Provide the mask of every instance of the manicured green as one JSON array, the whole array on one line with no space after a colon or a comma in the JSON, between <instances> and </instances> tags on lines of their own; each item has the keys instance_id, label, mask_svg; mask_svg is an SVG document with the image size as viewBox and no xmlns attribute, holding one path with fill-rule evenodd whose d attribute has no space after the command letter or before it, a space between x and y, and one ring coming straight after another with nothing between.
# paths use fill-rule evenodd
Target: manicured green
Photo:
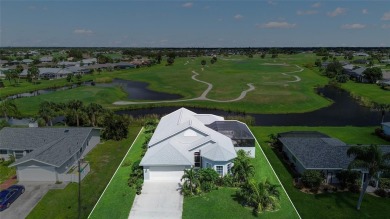
<instances>
[{"instance_id":1,"label":"manicured green","mask_svg":"<svg viewBox=\"0 0 390 219\"><path fill-rule=\"evenodd\" d=\"M80 100L86 105L90 103L97 103L107 108L112 108L112 102L119 100L122 98L126 98L127 94L122 91L119 87L110 87L88 86L83 86L81 87L75 88L68 90L59 91L48 94L41 95L34 97L25 98L21 98L14 100L20 112L24 115L32 116L36 115L39 109L39 104L45 101L50 101L58 103L61 102L67 102L71 100Z\"/></svg>"},{"instance_id":2,"label":"manicured green","mask_svg":"<svg viewBox=\"0 0 390 219\"><path fill-rule=\"evenodd\" d=\"M388 90L381 89L380 85L375 84L357 83L353 81L350 81L340 86L344 89L350 92L352 96L361 100L364 104L368 105L373 102L383 104L390 104L390 91Z\"/></svg>"},{"instance_id":3,"label":"manicured green","mask_svg":"<svg viewBox=\"0 0 390 219\"><path fill-rule=\"evenodd\" d=\"M185 197L183 208L183 218L187 219L190 218L244 218L255 218L251 208L243 207L235 197L237 189L235 188L218 188L220 189L199 196L189 197ZM276 177L262 152L261 152L259 147L256 147L256 158L251 159L255 168L255 174L254 178L258 181L264 180L267 178L273 184L279 184ZM281 195L280 198L281 209L274 212L267 212L259 214L259 217L264 218L298 218L298 216L293 208L292 204L289 201L285 192L279 187Z\"/></svg>"},{"instance_id":4,"label":"manicured green","mask_svg":"<svg viewBox=\"0 0 390 219\"><path fill-rule=\"evenodd\" d=\"M364 196L360 212L356 210L356 206L359 195L348 192L344 192L321 194L314 195L310 194L306 194L300 191L293 186L293 178L276 154L266 142L269 134L295 130L295 131L302 130L319 131L341 140L349 144L390 144L372 134L375 127L252 127L251 129L259 141L266 155L286 189L286 190L302 218L320 218L318 219L327 218L388 218L388 206L390 206L390 199L379 198L368 194Z\"/></svg>"},{"instance_id":5,"label":"manicured green","mask_svg":"<svg viewBox=\"0 0 390 219\"><path fill-rule=\"evenodd\" d=\"M134 140L140 129L139 127L131 127L129 130L129 134L128 138L121 141L108 141L98 145L84 158L91 164L91 170L81 183L82 205L81 214L81 218L87 218L92 209L105 188L125 154ZM78 183L70 183L64 190L50 190L37 205L28 216L28 218L78 218Z\"/></svg>"},{"instance_id":6,"label":"manicured green","mask_svg":"<svg viewBox=\"0 0 390 219\"><path fill-rule=\"evenodd\" d=\"M105 192L96 206L90 217L91 218L104 218L127 219L133 203L136 194L136 190L128 186L127 182L128 182L130 171L131 173L132 164L136 161L141 159L142 148L142 144L145 136L142 132L135 141L124 161L113 178L110 184L107 188Z\"/></svg>"}]
</instances>

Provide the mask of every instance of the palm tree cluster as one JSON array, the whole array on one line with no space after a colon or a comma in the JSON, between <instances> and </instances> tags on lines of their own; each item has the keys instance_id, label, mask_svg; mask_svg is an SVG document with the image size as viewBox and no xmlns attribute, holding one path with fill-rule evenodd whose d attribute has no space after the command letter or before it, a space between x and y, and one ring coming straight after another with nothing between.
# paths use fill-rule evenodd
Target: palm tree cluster
<instances>
[{"instance_id":1,"label":"palm tree cluster","mask_svg":"<svg viewBox=\"0 0 390 219\"><path fill-rule=\"evenodd\" d=\"M5 120L7 121L8 120L8 116L19 116L20 114L20 113L17 108L17 107L14 102L15 101L8 99L6 99L0 102L0 111L1 115L3 115Z\"/></svg>"},{"instance_id":2,"label":"palm tree cluster","mask_svg":"<svg viewBox=\"0 0 390 219\"><path fill-rule=\"evenodd\" d=\"M234 161L234 165L232 168L232 175L235 183L239 184L237 185L242 185L249 181L250 178L254 176L255 171L254 166L251 164L249 156L247 155L245 151L241 150L237 151L237 156Z\"/></svg>"},{"instance_id":3,"label":"palm tree cluster","mask_svg":"<svg viewBox=\"0 0 390 219\"><path fill-rule=\"evenodd\" d=\"M214 169L210 168L205 168L197 170L193 168L189 169L184 170L184 174L181 180L183 181L184 180L181 191L185 196L189 196L201 194L203 192L207 193L217 188L217 183L218 185L220 177L219 175Z\"/></svg>"},{"instance_id":4,"label":"palm tree cluster","mask_svg":"<svg viewBox=\"0 0 390 219\"><path fill-rule=\"evenodd\" d=\"M60 116L65 116L66 125L75 126L82 126L103 127L102 136L104 139L108 139L119 140L127 137L128 128L129 124L129 120L122 116L114 114L111 110L106 110L100 105L95 103L91 103L85 106L82 101L78 100L72 100L66 103L56 103L48 101L42 102L39 107L38 116L44 120L46 125L53 126L53 119Z\"/></svg>"},{"instance_id":5,"label":"palm tree cluster","mask_svg":"<svg viewBox=\"0 0 390 219\"><path fill-rule=\"evenodd\" d=\"M274 211L280 208L280 193L277 188L278 186L270 183L267 179L258 183L252 179L248 181L248 182L241 186L241 188L238 193L239 197L241 197L245 205L253 207L253 209L256 214L260 212L269 211Z\"/></svg>"}]
</instances>

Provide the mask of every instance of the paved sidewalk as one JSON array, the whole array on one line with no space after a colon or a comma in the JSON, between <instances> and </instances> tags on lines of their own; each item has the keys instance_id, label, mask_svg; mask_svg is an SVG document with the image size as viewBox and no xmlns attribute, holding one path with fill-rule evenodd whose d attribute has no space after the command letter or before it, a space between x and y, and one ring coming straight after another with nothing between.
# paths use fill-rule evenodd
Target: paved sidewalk
<instances>
[{"instance_id":1,"label":"paved sidewalk","mask_svg":"<svg viewBox=\"0 0 390 219\"><path fill-rule=\"evenodd\" d=\"M183 205L183 197L180 193L180 186L178 182L155 182L145 181L143 187L141 195L136 196L131 210L128 218L135 219L151 219L155 218L162 219L180 219L182 215Z\"/></svg>"}]
</instances>

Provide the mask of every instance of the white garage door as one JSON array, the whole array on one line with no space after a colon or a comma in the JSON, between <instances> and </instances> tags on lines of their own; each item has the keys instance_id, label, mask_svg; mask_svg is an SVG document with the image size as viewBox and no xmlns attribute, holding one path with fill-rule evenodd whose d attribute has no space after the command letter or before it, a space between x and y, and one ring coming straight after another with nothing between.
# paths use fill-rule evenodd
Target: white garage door
<instances>
[{"instance_id":1,"label":"white garage door","mask_svg":"<svg viewBox=\"0 0 390 219\"><path fill-rule=\"evenodd\" d=\"M54 167L42 166L44 167L33 167L29 166L25 167L21 166L17 168L17 172L18 180L21 181L42 181L55 182L56 180L56 175L54 169Z\"/></svg>"},{"instance_id":2,"label":"white garage door","mask_svg":"<svg viewBox=\"0 0 390 219\"><path fill-rule=\"evenodd\" d=\"M180 182L181 179L184 173L185 166L158 166L160 167L154 166L156 167L150 167L149 172L150 170L150 180L155 181L175 181Z\"/></svg>"}]
</instances>

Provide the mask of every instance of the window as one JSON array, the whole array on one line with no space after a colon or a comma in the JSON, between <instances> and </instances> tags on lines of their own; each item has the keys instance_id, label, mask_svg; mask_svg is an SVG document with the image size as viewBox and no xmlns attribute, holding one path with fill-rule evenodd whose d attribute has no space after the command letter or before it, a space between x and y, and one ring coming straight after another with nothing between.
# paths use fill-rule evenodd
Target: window
<instances>
[{"instance_id":1,"label":"window","mask_svg":"<svg viewBox=\"0 0 390 219\"><path fill-rule=\"evenodd\" d=\"M231 164L230 162L227 166L227 172L230 173L231 173Z\"/></svg>"},{"instance_id":2,"label":"window","mask_svg":"<svg viewBox=\"0 0 390 219\"><path fill-rule=\"evenodd\" d=\"M15 155L15 159L19 159L23 157L24 155L24 151L14 151Z\"/></svg>"},{"instance_id":3,"label":"window","mask_svg":"<svg viewBox=\"0 0 390 219\"><path fill-rule=\"evenodd\" d=\"M0 154L7 154L7 150L0 150Z\"/></svg>"},{"instance_id":4,"label":"window","mask_svg":"<svg viewBox=\"0 0 390 219\"><path fill-rule=\"evenodd\" d=\"M222 176L223 174L223 166L216 166L216 172L220 175Z\"/></svg>"},{"instance_id":5,"label":"window","mask_svg":"<svg viewBox=\"0 0 390 219\"><path fill-rule=\"evenodd\" d=\"M200 168L201 166L201 161L200 152L194 152L194 163L195 167L196 167Z\"/></svg>"}]
</instances>

